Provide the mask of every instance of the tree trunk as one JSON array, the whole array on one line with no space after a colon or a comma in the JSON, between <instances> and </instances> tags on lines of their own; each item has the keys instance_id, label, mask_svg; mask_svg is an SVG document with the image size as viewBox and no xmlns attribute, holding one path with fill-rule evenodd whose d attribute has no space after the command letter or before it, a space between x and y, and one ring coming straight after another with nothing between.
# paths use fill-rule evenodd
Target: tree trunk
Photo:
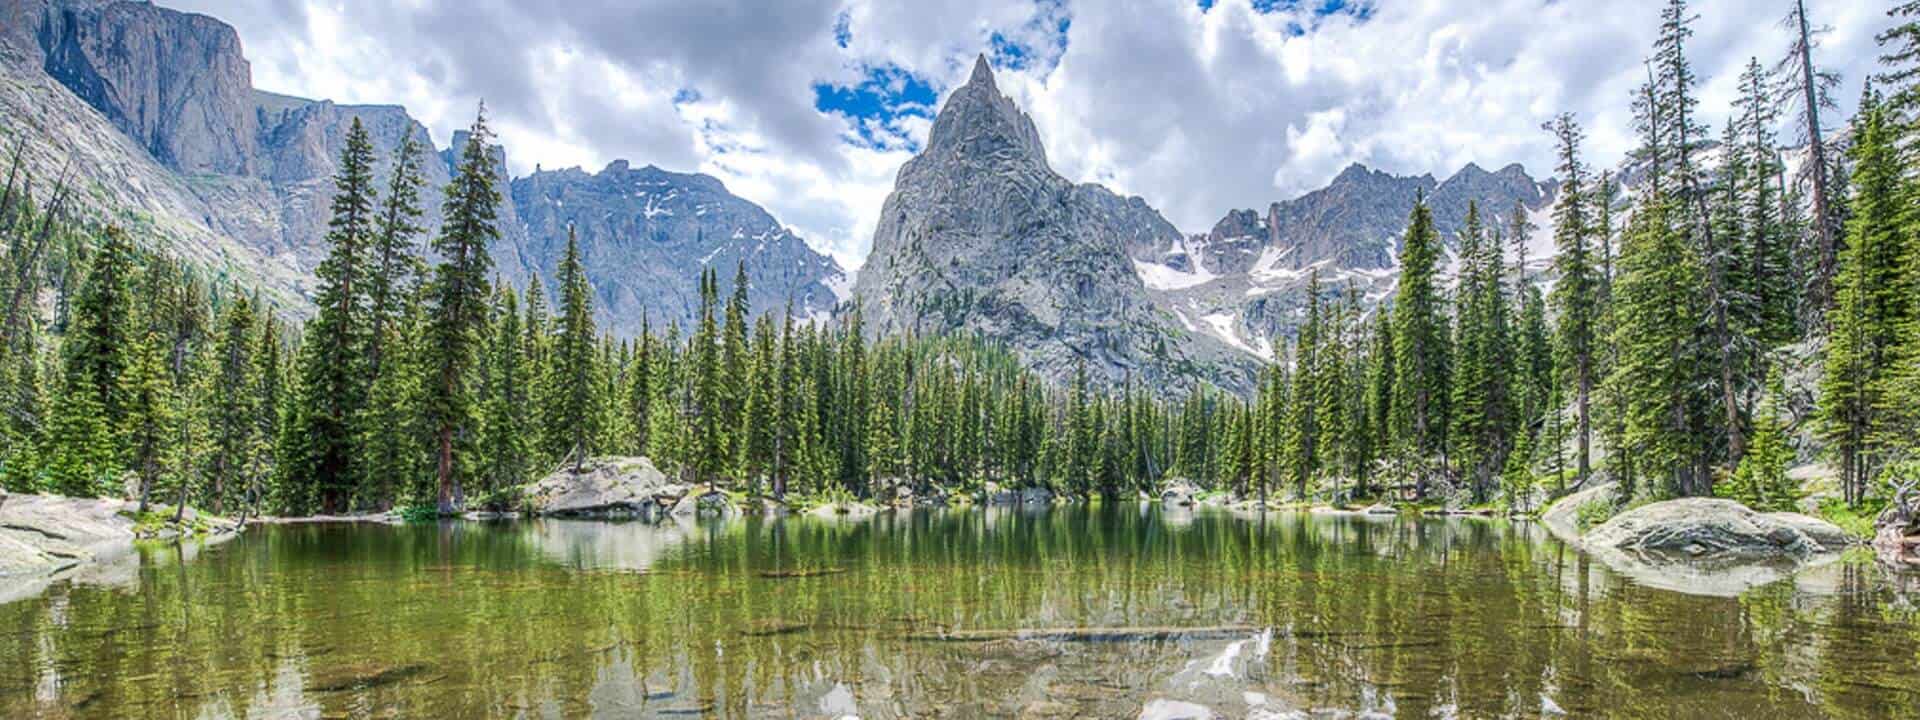
<instances>
[{"instance_id":1,"label":"tree trunk","mask_svg":"<svg viewBox=\"0 0 1920 720\"><path fill-rule=\"evenodd\" d=\"M454 509L453 500L453 430L448 427L442 427L437 434L437 510L442 515L451 515Z\"/></svg>"},{"instance_id":2,"label":"tree trunk","mask_svg":"<svg viewBox=\"0 0 1920 720\"><path fill-rule=\"evenodd\" d=\"M1827 196L1827 162L1818 113L1819 106L1816 79L1811 61L1810 31L1803 0L1796 0L1795 10L1801 63L1800 72L1806 110L1805 117L1813 176L1811 193L1813 224L1818 252L1813 289L1815 317L1825 318L1824 310L1833 302L1833 280L1837 259L1837 249L1829 219L1829 202Z\"/></svg>"}]
</instances>

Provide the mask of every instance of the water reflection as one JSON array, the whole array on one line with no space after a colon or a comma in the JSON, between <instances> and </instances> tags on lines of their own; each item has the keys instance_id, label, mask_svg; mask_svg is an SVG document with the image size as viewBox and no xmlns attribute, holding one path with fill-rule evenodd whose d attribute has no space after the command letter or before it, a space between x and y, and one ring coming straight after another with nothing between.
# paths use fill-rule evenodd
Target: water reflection
<instances>
[{"instance_id":1,"label":"water reflection","mask_svg":"<svg viewBox=\"0 0 1920 720\"><path fill-rule=\"evenodd\" d=\"M1247 516L1124 505L1033 512L980 510L885 514L861 523L750 519L661 525L551 521L401 527L304 525L262 529L189 558L171 547L145 550L114 583L57 582L44 593L0 606L0 717L528 716L1184 717L1204 711L1237 718L1370 713L1407 717L1567 716L1906 717L1920 716L1919 616L1875 566L1842 562L1727 598L1680 595L1612 574L1522 522L1293 515ZM1090 628L1067 640L1023 631Z\"/></svg>"}]
</instances>

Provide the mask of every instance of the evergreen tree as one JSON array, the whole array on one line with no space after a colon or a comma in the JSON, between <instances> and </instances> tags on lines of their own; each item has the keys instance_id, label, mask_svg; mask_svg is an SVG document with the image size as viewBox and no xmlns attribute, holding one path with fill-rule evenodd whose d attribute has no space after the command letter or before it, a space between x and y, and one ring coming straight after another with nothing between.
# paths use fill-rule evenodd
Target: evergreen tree
<instances>
[{"instance_id":1,"label":"evergreen tree","mask_svg":"<svg viewBox=\"0 0 1920 720\"><path fill-rule=\"evenodd\" d=\"M130 463L139 481L140 514L147 513L152 492L159 486L174 459L173 439L177 413L175 391L165 361L165 341L155 332L149 329L132 349L132 363L122 381L126 402L122 436L126 442Z\"/></svg>"},{"instance_id":2,"label":"evergreen tree","mask_svg":"<svg viewBox=\"0 0 1920 720\"><path fill-rule=\"evenodd\" d=\"M561 303L558 333L554 342L547 397L550 404L543 420L547 437L545 452L548 456L570 460L575 472L579 472L583 461L595 450L592 443L601 425L594 394L596 336L592 308L592 290L586 277L575 233L570 226L567 245L559 270Z\"/></svg>"},{"instance_id":3,"label":"evergreen tree","mask_svg":"<svg viewBox=\"0 0 1920 720\"><path fill-rule=\"evenodd\" d=\"M367 132L356 118L349 130L337 173L328 233L329 255L315 271L320 285L315 297L316 315L307 326L299 362L303 396L296 413L302 451L290 457L289 479L303 486L300 496L315 502L322 513L345 512L360 480L355 466L361 451L356 436L368 389L366 366L367 255L374 235L373 149Z\"/></svg>"},{"instance_id":4,"label":"evergreen tree","mask_svg":"<svg viewBox=\"0 0 1920 720\"><path fill-rule=\"evenodd\" d=\"M1610 379L1625 400L1625 447L1620 449L1651 473L1664 473L1667 485L1659 490L1680 495L1697 494L1704 479L1695 476L1690 457L1690 400L1694 390L1693 345L1698 303L1693 292L1699 281L1696 263L1680 233L1669 225L1672 202L1654 196L1634 214L1627 231L1615 296L1618 319L1614 340L1621 350L1620 361ZM1633 498L1636 488L1624 486L1621 498Z\"/></svg>"},{"instance_id":5,"label":"evergreen tree","mask_svg":"<svg viewBox=\"0 0 1920 720\"><path fill-rule=\"evenodd\" d=\"M223 316L222 329L214 351L217 364L217 378L212 384L209 412L213 446L211 465L211 512L224 516L229 493L246 490L250 462L260 441L257 404L260 400L258 369L254 356L258 320L252 298L238 294L229 304Z\"/></svg>"},{"instance_id":6,"label":"evergreen tree","mask_svg":"<svg viewBox=\"0 0 1920 720\"><path fill-rule=\"evenodd\" d=\"M1572 387L1575 406L1576 486L1583 485L1590 475L1591 441L1591 394L1596 381L1594 353L1597 300L1595 296L1596 275L1590 238L1591 229L1584 163L1579 158L1579 145L1585 136L1571 115L1562 114L1549 126L1558 143L1559 166L1556 172L1562 180L1555 209L1556 279L1550 300L1557 319L1557 351L1566 362L1567 383Z\"/></svg>"},{"instance_id":7,"label":"evergreen tree","mask_svg":"<svg viewBox=\"0 0 1920 720\"><path fill-rule=\"evenodd\" d=\"M421 174L421 148L409 132L403 139L396 154L386 196L380 208L378 225L369 248L370 270L368 277L368 372L375 377L379 374L386 348L397 340L392 327L401 320L422 268L416 249L417 238L422 231L421 221L420 192L425 182Z\"/></svg>"},{"instance_id":8,"label":"evergreen tree","mask_svg":"<svg viewBox=\"0 0 1920 720\"><path fill-rule=\"evenodd\" d=\"M1821 434L1839 459L1843 493L1850 506L1862 501L1882 461L1882 444L1889 426L1890 383L1899 351L1896 341L1913 316L1912 276L1904 267L1913 249L1906 220L1909 209L1903 203L1901 168L1887 111L1869 90L1863 99L1849 154L1853 164L1851 215L1847 224L1845 250L1841 253L1836 305L1829 318L1832 328L1825 351L1820 393Z\"/></svg>"},{"instance_id":9,"label":"evergreen tree","mask_svg":"<svg viewBox=\"0 0 1920 720\"><path fill-rule=\"evenodd\" d=\"M487 275L491 261L486 250L498 239L497 208L502 198L494 186L496 173L483 106L473 125L454 178L445 194L442 228L432 247L441 259L434 271L428 327L426 414L433 438L437 511L447 515L459 508L461 483L468 471L463 451L472 440L474 422L470 386L479 335L486 325L487 300L490 294Z\"/></svg>"},{"instance_id":10,"label":"evergreen tree","mask_svg":"<svg viewBox=\"0 0 1920 720\"><path fill-rule=\"evenodd\" d=\"M1433 460L1441 456L1445 438L1448 353L1443 301L1436 283L1440 246L1424 197L1416 200L1401 247L1400 264L1402 269L1393 299L1394 358L1396 363L1392 407L1396 437L1401 444L1400 452L1411 453L1420 469L1415 472L1416 494L1424 498Z\"/></svg>"}]
</instances>

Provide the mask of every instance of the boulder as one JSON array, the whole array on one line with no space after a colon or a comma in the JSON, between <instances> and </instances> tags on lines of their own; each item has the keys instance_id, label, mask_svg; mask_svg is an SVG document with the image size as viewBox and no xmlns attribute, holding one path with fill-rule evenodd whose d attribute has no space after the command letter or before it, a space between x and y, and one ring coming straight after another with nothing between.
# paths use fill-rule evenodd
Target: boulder
<instances>
[{"instance_id":1,"label":"boulder","mask_svg":"<svg viewBox=\"0 0 1920 720\"><path fill-rule=\"evenodd\" d=\"M1051 505L1055 497L1050 489L1043 487L1030 487L1020 491L1019 495L1021 504L1026 505Z\"/></svg>"},{"instance_id":2,"label":"boulder","mask_svg":"<svg viewBox=\"0 0 1920 720\"><path fill-rule=\"evenodd\" d=\"M577 474L571 467L564 467L545 477L522 488L523 509L531 515L586 517L655 517L659 506L656 497L670 487L666 477L648 459L641 457L606 457L587 460Z\"/></svg>"},{"instance_id":3,"label":"boulder","mask_svg":"<svg viewBox=\"0 0 1920 720\"><path fill-rule=\"evenodd\" d=\"M943 490L936 487L924 493L917 494L912 497L911 506L916 507L931 508L948 507L950 499L947 493Z\"/></svg>"},{"instance_id":4,"label":"boulder","mask_svg":"<svg viewBox=\"0 0 1920 720\"><path fill-rule=\"evenodd\" d=\"M1163 505L1185 507L1189 507L1195 504L1195 497L1199 493L1199 489L1189 481L1183 478L1175 478L1168 481L1161 491L1160 500Z\"/></svg>"},{"instance_id":5,"label":"boulder","mask_svg":"<svg viewBox=\"0 0 1920 720\"><path fill-rule=\"evenodd\" d=\"M1395 515L1399 514L1399 510L1390 505L1382 503L1376 503L1365 508L1361 512L1367 515Z\"/></svg>"},{"instance_id":6,"label":"boulder","mask_svg":"<svg viewBox=\"0 0 1920 720\"><path fill-rule=\"evenodd\" d=\"M1758 513L1735 501L1715 498L1685 498L1648 504L1622 513L1583 534L1582 542L1591 547L1645 553L1672 553L1697 558L1765 558L1786 556L1800 559L1843 549L1852 542L1843 530L1824 521L1793 513Z\"/></svg>"},{"instance_id":7,"label":"boulder","mask_svg":"<svg viewBox=\"0 0 1920 720\"><path fill-rule=\"evenodd\" d=\"M739 510L725 494L717 490L709 489L702 493L685 495L667 511L675 518L697 517L732 517L739 514Z\"/></svg>"},{"instance_id":8,"label":"boulder","mask_svg":"<svg viewBox=\"0 0 1920 720\"><path fill-rule=\"evenodd\" d=\"M1604 483L1572 493L1547 506L1538 518L1541 524L1553 535L1564 543L1579 545L1582 531L1578 520L1580 508L1588 503L1597 501L1609 503L1616 502L1617 485L1613 483Z\"/></svg>"},{"instance_id":9,"label":"boulder","mask_svg":"<svg viewBox=\"0 0 1920 720\"><path fill-rule=\"evenodd\" d=\"M869 517L879 512L878 508L870 504L857 501L835 502L823 504L808 511L807 515L817 518L830 519L859 519Z\"/></svg>"}]
</instances>

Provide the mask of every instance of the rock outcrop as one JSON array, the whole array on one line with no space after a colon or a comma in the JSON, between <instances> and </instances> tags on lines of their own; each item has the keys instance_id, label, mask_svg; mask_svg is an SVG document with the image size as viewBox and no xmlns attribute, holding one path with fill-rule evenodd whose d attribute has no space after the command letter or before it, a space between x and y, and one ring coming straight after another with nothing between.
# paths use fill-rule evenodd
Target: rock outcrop
<instances>
[{"instance_id":1,"label":"rock outcrop","mask_svg":"<svg viewBox=\"0 0 1920 720\"><path fill-rule=\"evenodd\" d=\"M438 231L442 192L455 169L467 133L456 133L447 149L435 146L424 126L396 105L348 105L256 91L237 31L217 19L139 2L104 0L0 0L0 138L9 152L19 139L43 199L54 177L71 173L91 211L157 235L142 238L216 274L240 277L271 292L284 305L303 312L314 284L311 274L328 252L324 238L333 192L333 175L351 123L361 121L374 142L378 188L384 190L396 150L407 137L423 145L421 208L425 238ZM630 178L569 172L511 180L504 150L495 146L496 185L509 200L498 208L501 239L489 251L499 276L523 288L537 275L551 289L570 221L588 235L583 259L597 292L602 324L623 335L636 334L643 314L659 322L691 322L700 268L712 264L730 284L735 262L744 261L752 278L755 310L775 310L792 297L798 314L819 316L831 311L846 280L844 271L750 203L729 194L711 177L654 172L684 190L685 211L674 214L664 199L673 186L654 196L619 195Z\"/></svg>"},{"instance_id":2,"label":"rock outcrop","mask_svg":"<svg viewBox=\"0 0 1920 720\"><path fill-rule=\"evenodd\" d=\"M677 319L684 327L692 322L700 304L698 281L700 270L713 267L719 277L722 297L731 296L736 267L743 264L750 280L747 297L754 311L780 311L790 302L797 317L825 316L832 311L849 279L833 259L821 254L759 206L729 193L720 181L707 175L669 172L650 165L634 169L627 161L615 161L595 175L576 169L538 172L512 182L512 200L528 230L524 255L542 277L555 277L570 225L576 229L602 326L624 335L637 335L644 317L659 325Z\"/></svg>"},{"instance_id":3,"label":"rock outcrop","mask_svg":"<svg viewBox=\"0 0 1920 720\"><path fill-rule=\"evenodd\" d=\"M525 487L522 492L522 509L529 514L551 516L625 518L651 519L663 516L666 510L681 502L687 490L675 486L646 458L594 458L584 464L577 474L571 467L565 467Z\"/></svg>"},{"instance_id":4,"label":"rock outcrop","mask_svg":"<svg viewBox=\"0 0 1920 720\"><path fill-rule=\"evenodd\" d=\"M965 85L953 91L936 118L925 148L901 168L877 225L871 254L853 289L870 334L971 332L1003 342L1028 366L1055 380L1067 380L1082 366L1095 382L1114 387L1128 379L1173 392L1208 382L1240 391L1252 387L1255 359L1183 327L1171 311L1151 298L1128 257L1128 245L1148 245L1147 236L1179 236L1168 223L1143 203L1123 199L1096 185L1075 185L1051 170L1033 121L998 88L983 56Z\"/></svg>"},{"instance_id":5,"label":"rock outcrop","mask_svg":"<svg viewBox=\"0 0 1920 720\"><path fill-rule=\"evenodd\" d=\"M1838 560L1840 551L1857 541L1829 522L1795 513L1758 513L1734 501L1710 498L1687 498L1652 503L1620 513L1591 528L1581 529L1581 509L1598 503L1610 508L1616 499L1616 488L1611 482L1564 497L1541 514L1542 522L1553 536L1588 553L1613 572L1644 585L1689 594L1732 597L1755 587L1795 576L1802 571Z\"/></svg>"},{"instance_id":6,"label":"rock outcrop","mask_svg":"<svg viewBox=\"0 0 1920 720\"><path fill-rule=\"evenodd\" d=\"M1841 551L1853 542L1844 531L1828 522L1793 513L1758 513L1733 500L1711 498L1685 498L1648 504L1619 514L1581 536L1586 546L1641 553L1672 553L1694 558L1804 558L1823 553Z\"/></svg>"},{"instance_id":7,"label":"rock outcrop","mask_svg":"<svg viewBox=\"0 0 1920 720\"><path fill-rule=\"evenodd\" d=\"M1189 481L1183 478L1175 478L1167 482L1160 493L1160 502L1166 506L1189 507L1194 505L1199 489Z\"/></svg>"},{"instance_id":8,"label":"rock outcrop","mask_svg":"<svg viewBox=\"0 0 1920 720\"><path fill-rule=\"evenodd\" d=\"M239 526L230 520L203 515L188 508L179 526L166 521L142 523L137 515L138 503L116 498L71 498L62 496L0 493L0 581L10 584L13 580L42 578L129 553L135 540L176 538L186 532L220 537L233 534ZM171 518L173 508L152 506L152 517ZM8 595L5 587L0 587L0 598Z\"/></svg>"}]
</instances>

